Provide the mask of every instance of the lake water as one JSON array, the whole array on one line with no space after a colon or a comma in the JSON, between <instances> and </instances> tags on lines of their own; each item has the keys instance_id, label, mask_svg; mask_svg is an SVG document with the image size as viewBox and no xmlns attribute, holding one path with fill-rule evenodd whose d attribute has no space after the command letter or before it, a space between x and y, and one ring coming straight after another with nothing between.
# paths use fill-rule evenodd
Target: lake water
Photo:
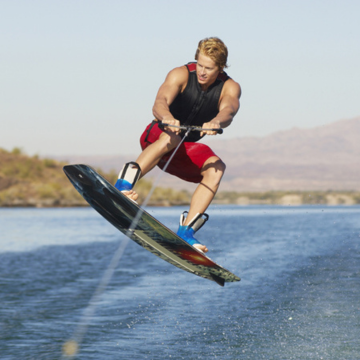
<instances>
[{"instance_id":1,"label":"lake water","mask_svg":"<svg viewBox=\"0 0 360 360\"><path fill-rule=\"evenodd\" d=\"M210 257L242 278L241 282L227 284L223 288L214 283L180 270L151 254L133 242L129 242L110 282L103 292L86 328L76 359L232 359L320 359L349 360L360 359L360 207L270 207L213 206L209 209L210 219L197 236L210 250ZM62 344L72 337L113 255L126 238L90 208L75 209L0 209L0 359L62 359ZM149 212L176 231L179 216L184 208L148 208Z\"/></svg>"}]
</instances>

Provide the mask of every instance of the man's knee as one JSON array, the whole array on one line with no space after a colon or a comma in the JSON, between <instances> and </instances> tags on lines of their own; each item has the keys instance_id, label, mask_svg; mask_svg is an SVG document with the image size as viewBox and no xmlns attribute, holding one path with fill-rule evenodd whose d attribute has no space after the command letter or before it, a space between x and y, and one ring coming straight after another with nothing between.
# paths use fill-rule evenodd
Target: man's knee
<instances>
[{"instance_id":1,"label":"man's knee","mask_svg":"<svg viewBox=\"0 0 360 360\"><path fill-rule=\"evenodd\" d=\"M209 176L213 178L217 178L220 180L222 177L226 169L226 165L220 158L216 157L212 157L205 163L202 170L203 176Z\"/></svg>"},{"instance_id":2,"label":"man's knee","mask_svg":"<svg viewBox=\"0 0 360 360\"><path fill-rule=\"evenodd\" d=\"M169 151L173 149L180 143L181 139L180 137L174 134L170 134L170 135L164 132L164 133L161 134L158 140L157 140L159 144L164 150L165 151Z\"/></svg>"},{"instance_id":3,"label":"man's knee","mask_svg":"<svg viewBox=\"0 0 360 360\"><path fill-rule=\"evenodd\" d=\"M226 169L226 164L220 159L216 162L218 163L219 171L222 171L220 172L224 173Z\"/></svg>"}]
</instances>

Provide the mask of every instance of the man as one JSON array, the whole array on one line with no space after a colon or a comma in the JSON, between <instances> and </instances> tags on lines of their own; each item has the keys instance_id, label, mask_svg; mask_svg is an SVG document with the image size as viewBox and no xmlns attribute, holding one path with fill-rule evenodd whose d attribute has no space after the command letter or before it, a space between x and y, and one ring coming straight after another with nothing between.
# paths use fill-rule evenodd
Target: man
<instances>
[{"instance_id":1,"label":"man","mask_svg":"<svg viewBox=\"0 0 360 360\"><path fill-rule=\"evenodd\" d=\"M239 101L241 94L241 87L222 70L227 67L228 52L224 43L216 37L203 39L199 42L195 57L197 61L171 70L159 90L153 108L155 119L146 129L142 135L140 141L143 151L136 161L125 165L115 186L132 200L136 200L138 196L132 189L138 179L146 174L157 165L162 169L173 152L178 145L184 135L179 128L167 126L166 125L195 125L207 130L200 132L191 132L186 138L165 171L187 181L199 183L192 197L189 212L185 212L181 215L178 235L190 244L204 252L208 251L207 246L200 244L194 237L194 233L207 221L208 215L204 213L217 192L220 182L225 170L225 165L217 155L207 146L196 142L205 135L217 135L216 129L225 128L230 125L240 106ZM166 123L162 131L159 127L160 122Z\"/></svg>"}]
</instances>

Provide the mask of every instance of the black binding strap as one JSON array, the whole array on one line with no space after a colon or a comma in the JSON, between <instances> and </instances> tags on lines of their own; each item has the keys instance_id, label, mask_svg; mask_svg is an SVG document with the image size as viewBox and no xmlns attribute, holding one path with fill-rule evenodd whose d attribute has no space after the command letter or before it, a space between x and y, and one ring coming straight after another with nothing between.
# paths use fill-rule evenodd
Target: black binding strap
<instances>
[{"instance_id":1,"label":"black binding strap","mask_svg":"<svg viewBox=\"0 0 360 360\"><path fill-rule=\"evenodd\" d=\"M148 137L153 127L157 122L158 124L158 121L154 120L153 120L150 126L147 131L146 136L144 141L147 142L148 142Z\"/></svg>"},{"instance_id":2,"label":"black binding strap","mask_svg":"<svg viewBox=\"0 0 360 360\"><path fill-rule=\"evenodd\" d=\"M127 162L123 167L119 174L119 179L122 179L128 181L132 186L133 187L139 179L141 176L141 169L139 164L135 162Z\"/></svg>"}]
</instances>

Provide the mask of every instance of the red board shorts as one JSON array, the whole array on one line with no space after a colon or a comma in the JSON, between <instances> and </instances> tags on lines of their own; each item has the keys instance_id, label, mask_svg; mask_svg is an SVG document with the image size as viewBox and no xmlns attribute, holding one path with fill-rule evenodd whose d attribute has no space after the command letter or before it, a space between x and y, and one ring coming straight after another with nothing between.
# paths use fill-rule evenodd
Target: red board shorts
<instances>
[{"instance_id":1,"label":"red board shorts","mask_svg":"<svg viewBox=\"0 0 360 360\"><path fill-rule=\"evenodd\" d=\"M167 167L166 172L170 174L178 177L186 181L196 183L200 183L202 180L201 170L204 164L210 157L217 156L208 146L200 143L190 142L183 142L180 146L175 155ZM151 123L146 128L140 139L140 144L143 150L148 146L157 140L163 131L159 128L157 123ZM162 170L167 162L168 161L174 150L172 150L161 158L158 165Z\"/></svg>"}]
</instances>

